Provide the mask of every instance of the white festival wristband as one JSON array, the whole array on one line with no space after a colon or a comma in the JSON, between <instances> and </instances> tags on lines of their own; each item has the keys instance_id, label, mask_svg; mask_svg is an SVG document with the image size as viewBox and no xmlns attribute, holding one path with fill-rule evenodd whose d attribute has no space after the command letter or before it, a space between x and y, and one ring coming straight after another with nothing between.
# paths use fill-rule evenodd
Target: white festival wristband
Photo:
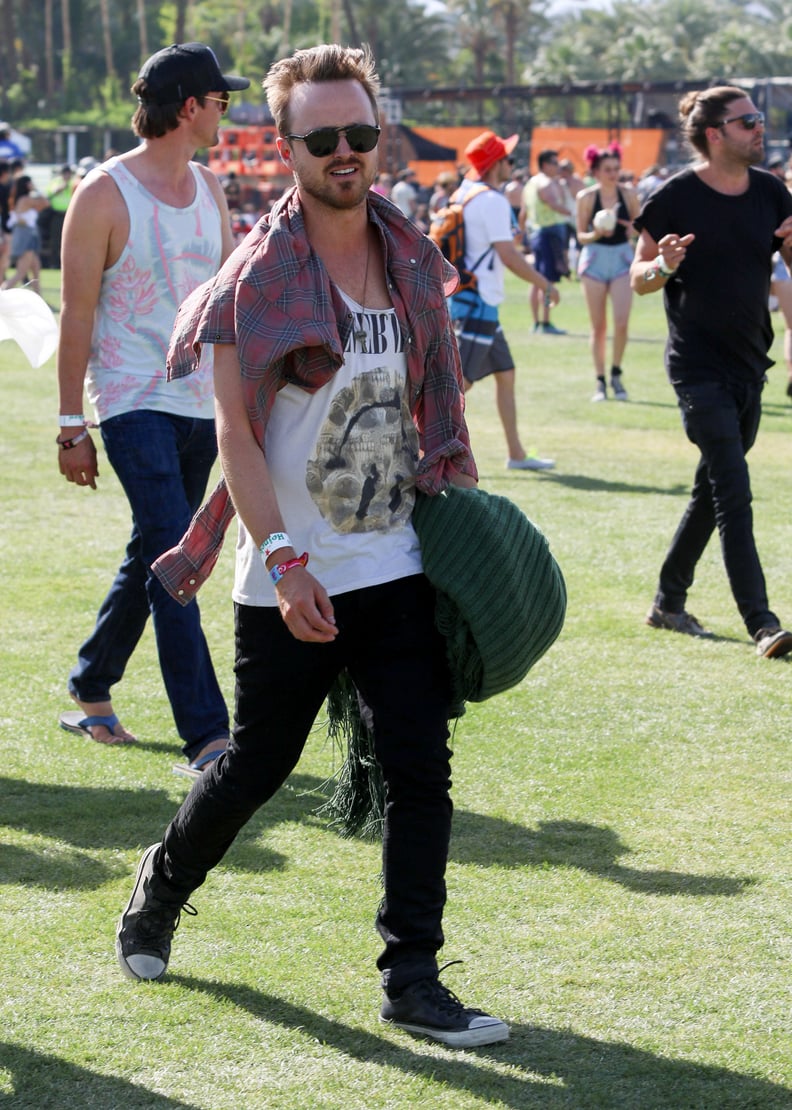
<instances>
[{"instance_id":1,"label":"white festival wristband","mask_svg":"<svg viewBox=\"0 0 792 1110\"><path fill-rule=\"evenodd\" d=\"M292 547L292 542L288 535L284 532L273 532L264 540L259 549L261 556L265 563L273 553L283 548Z\"/></svg>"},{"instance_id":2,"label":"white festival wristband","mask_svg":"<svg viewBox=\"0 0 792 1110\"><path fill-rule=\"evenodd\" d=\"M659 272L665 277L669 277L676 272L676 269L669 267L665 261L664 257L661 252L655 260Z\"/></svg>"}]
</instances>

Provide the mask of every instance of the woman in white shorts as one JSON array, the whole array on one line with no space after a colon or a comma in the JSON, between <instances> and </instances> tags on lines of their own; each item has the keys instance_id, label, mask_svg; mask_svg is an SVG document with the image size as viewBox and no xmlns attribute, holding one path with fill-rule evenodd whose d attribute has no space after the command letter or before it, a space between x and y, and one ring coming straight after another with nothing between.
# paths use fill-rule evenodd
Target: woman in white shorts
<instances>
[{"instance_id":1,"label":"woman in white shorts","mask_svg":"<svg viewBox=\"0 0 792 1110\"><path fill-rule=\"evenodd\" d=\"M613 334L610 382L615 400L627 401L628 397L622 378L621 363L628 337L628 323L632 300L629 272L634 252L630 237L633 219L638 215L640 206L635 190L619 181L621 163L619 147L615 144L604 150L588 146L585 156L595 184L579 192L576 199L577 238L582 248L578 263L578 272L584 292L591 321L591 348L597 387L591 401L599 402L607 399L606 365L607 301L610 296L613 318Z\"/></svg>"},{"instance_id":2,"label":"woman in white shorts","mask_svg":"<svg viewBox=\"0 0 792 1110\"><path fill-rule=\"evenodd\" d=\"M10 289L20 284L24 284L35 292L39 293L39 278L41 266L40 253L40 236L38 228L38 217L40 212L49 206L49 201L35 191L32 180L28 175L22 175L16 179L12 185L9 200L10 213L9 222L11 229L11 263L15 268L15 276L3 282L3 288Z\"/></svg>"}]
</instances>

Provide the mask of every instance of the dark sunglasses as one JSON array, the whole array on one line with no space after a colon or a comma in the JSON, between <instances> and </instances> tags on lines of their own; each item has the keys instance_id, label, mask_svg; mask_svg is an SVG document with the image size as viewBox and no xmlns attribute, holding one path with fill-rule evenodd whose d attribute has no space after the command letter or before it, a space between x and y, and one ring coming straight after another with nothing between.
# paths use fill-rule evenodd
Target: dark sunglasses
<instances>
[{"instance_id":1,"label":"dark sunglasses","mask_svg":"<svg viewBox=\"0 0 792 1110\"><path fill-rule=\"evenodd\" d=\"M735 122L741 122L743 129L750 131L755 129L758 124L764 126L765 122L765 115L761 111L754 113L746 113L735 117L731 117L721 122L717 127L721 128L730 123Z\"/></svg>"},{"instance_id":2,"label":"dark sunglasses","mask_svg":"<svg viewBox=\"0 0 792 1110\"><path fill-rule=\"evenodd\" d=\"M202 99L212 101L217 103L221 106L220 109L221 115L225 114L228 108L230 100L228 94L223 97L216 97L204 94Z\"/></svg>"},{"instance_id":3,"label":"dark sunglasses","mask_svg":"<svg viewBox=\"0 0 792 1110\"><path fill-rule=\"evenodd\" d=\"M318 158L327 157L337 150L341 135L345 135L350 149L356 153L366 153L372 151L377 144L381 130L379 126L359 124L340 127L325 127L314 129L303 135L287 134L286 139L303 141L311 155Z\"/></svg>"}]
</instances>

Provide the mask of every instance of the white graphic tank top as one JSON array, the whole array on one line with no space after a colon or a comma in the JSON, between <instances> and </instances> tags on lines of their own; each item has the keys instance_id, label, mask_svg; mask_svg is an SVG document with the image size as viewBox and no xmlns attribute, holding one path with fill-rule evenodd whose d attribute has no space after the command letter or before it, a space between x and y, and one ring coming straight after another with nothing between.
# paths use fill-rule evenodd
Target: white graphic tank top
<instances>
[{"instance_id":1,"label":"white graphic tank top","mask_svg":"<svg viewBox=\"0 0 792 1110\"><path fill-rule=\"evenodd\" d=\"M213 418L212 346L206 345L199 371L180 380L166 382L165 360L177 309L189 293L218 272L222 252L221 213L196 164L189 164L195 181L195 198L189 206L177 209L158 200L135 178L118 158L112 158L101 166L117 186L127 206L130 223L128 241L118 261L104 273L95 320L85 389L100 422L125 412L146 409L195 418Z\"/></svg>"},{"instance_id":2,"label":"white graphic tank top","mask_svg":"<svg viewBox=\"0 0 792 1110\"><path fill-rule=\"evenodd\" d=\"M406 362L403 340L395 310L365 309L343 296L354 318L342 365L328 384L312 395L291 384L279 390L267 428L265 442L267 462L287 531L299 554L306 549L310 556L309 569L331 596L423 572L420 550L412 522L419 443L406 395ZM246 605L275 606L275 591L257 548L240 521L233 600Z\"/></svg>"}]
</instances>

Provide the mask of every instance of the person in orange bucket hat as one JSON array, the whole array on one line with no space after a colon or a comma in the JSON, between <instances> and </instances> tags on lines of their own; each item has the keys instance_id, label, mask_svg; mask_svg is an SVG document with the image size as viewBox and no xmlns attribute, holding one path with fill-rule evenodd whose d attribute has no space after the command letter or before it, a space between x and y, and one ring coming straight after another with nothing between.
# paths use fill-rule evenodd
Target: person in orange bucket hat
<instances>
[{"instance_id":1,"label":"person in orange bucket hat","mask_svg":"<svg viewBox=\"0 0 792 1110\"><path fill-rule=\"evenodd\" d=\"M515 395L515 367L513 358L499 321L499 306L505 295L504 279L506 268L522 280L539 287L549 304L558 304L559 295L555 287L531 265L516 243L518 229L514 226L512 210L501 188L511 175L512 154L520 138L515 134L504 140L489 129L470 142L463 153L471 166L453 198L464 203L465 265L476 277L476 288L458 292L450 298L450 309L459 348L466 392L486 376L494 375L497 406L507 442L506 468L520 470L546 470L554 467L554 460L540 457L532 448L526 449L518 429Z\"/></svg>"}]
</instances>

